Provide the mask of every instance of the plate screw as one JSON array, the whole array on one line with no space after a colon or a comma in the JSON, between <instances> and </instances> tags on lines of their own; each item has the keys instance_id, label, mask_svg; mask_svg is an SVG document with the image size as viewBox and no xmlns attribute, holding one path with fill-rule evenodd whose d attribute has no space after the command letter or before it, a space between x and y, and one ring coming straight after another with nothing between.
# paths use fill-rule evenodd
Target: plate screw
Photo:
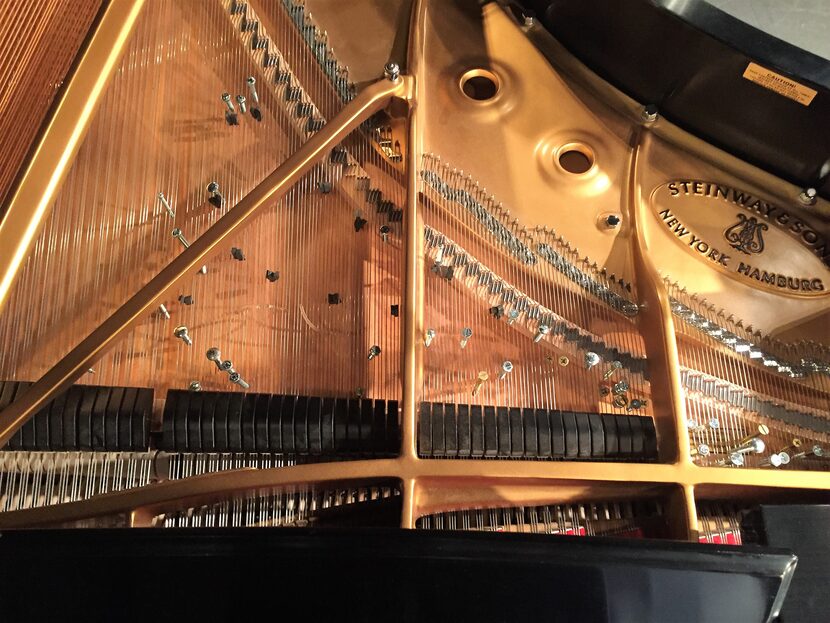
<instances>
[{"instance_id":1,"label":"plate screw","mask_svg":"<svg viewBox=\"0 0 830 623\"><path fill-rule=\"evenodd\" d=\"M643 109L642 116L645 121L650 123L656 121L659 115L658 110L656 105L652 104L647 104Z\"/></svg>"},{"instance_id":2,"label":"plate screw","mask_svg":"<svg viewBox=\"0 0 830 623\"><path fill-rule=\"evenodd\" d=\"M368 356L368 360L371 360L375 358L381 354L381 349L378 345L374 345L369 349Z\"/></svg>"},{"instance_id":3,"label":"plate screw","mask_svg":"<svg viewBox=\"0 0 830 623\"><path fill-rule=\"evenodd\" d=\"M558 362L560 366L564 367L568 365L569 363L569 359L568 357L563 355L559 357Z\"/></svg>"},{"instance_id":4,"label":"plate screw","mask_svg":"<svg viewBox=\"0 0 830 623\"><path fill-rule=\"evenodd\" d=\"M480 371L478 375L476 382L472 390L472 395L476 396L481 387L489 378L489 374L485 371Z\"/></svg>"},{"instance_id":5,"label":"plate screw","mask_svg":"<svg viewBox=\"0 0 830 623\"><path fill-rule=\"evenodd\" d=\"M461 337L460 346L463 350L466 346L473 333L472 328L464 327L461 332Z\"/></svg>"},{"instance_id":6,"label":"plate screw","mask_svg":"<svg viewBox=\"0 0 830 623\"><path fill-rule=\"evenodd\" d=\"M207 359L215 363L218 369L222 370L221 363L222 363L220 350L216 347L212 347L206 351L206 355Z\"/></svg>"},{"instance_id":7,"label":"plate screw","mask_svg":"<svg viewBox=\"0 0 830 623\"><path fill-rule=\"evenodd\" d=\"M259 106L259 100L255 85L256 81L254 77L251 76L247 78L247 83L251 97L251 100L254 106Z\"/></svg>"},{"instance_id":8,"label":"plate screw","mask_svg":"<svg viewBox=\"0 0 830 623\"><path fill-rule=\"evenodd\" d=\"M227 107L230 114L235 114L235 109L229 93L223 93L221 97L222 101L224 102Z\"/></svg>"},{"instance_id":9,"label":"plate screw","mask_svg":"<svg viewBox=\"0 0 830 623\"><path fill-rule=\"evenodd\" d=\"M538 327L536 335L534 337L533 342L536 343L540 342L544 337L549 334L550 330L550 326L541 323Z\"/></svg>"},{"instance_id":10,"label":"plate screw","mask_svg":"<svg viewBox=\"0 0 830 623\"><path fill-rule=\"evenodd\" d=\"M618 369L622 368L622 363L619 361L613 361L610 367L603 376L603 379L609 379Z\"/></svg>"},{"instance_id":11,"label":"plate screw","mask_svg":"<svg viewBox=\"0 0 830 623\"><path fill-rule=\"evenodd\" d=\"M508 374L512 372L513 368L512 362L508 361L504 361L502 365L502 369L498 377L497 376L498 380L504 380Z\"/></svg>"},{"instance_id":12,"label":"plate screw","mask_svg":"<svg viewBox=\"0 0 830 623\"><path fill-rule=\"evenodd\" d=\"M162 192L159 192L157 196L170 217L171 219L175 219L175 213L165 196Z\"/></svg>"},{"instance_id":13,"label":"plate screw","mask_svg":"<svg viewBox=\"0 0 830 623\"><path fill-rule=\"evenodd\" d=\"M384 67L384 77L392 82L396 82L399 78L400 74L400 69L398 64L393 62L388 62Z\"/></svg>"},{"instance_id":14,"label":"plate screw","mask_svg":"<svg viewBox=\"0 0 830 623\"><path fill-rule=\"evenodd\" d=\"M246 98L242 95L237 95L236 100L240 108L240 110L241 114L245 114L247 110L246 102Z\"/></svg>"},{"instance_id":15,"label":"plate screw","mask_svg":"<svg viewBox=\"0 0 830 623\"><path fill-rule=\"evenodd\" d=\"M799 195L799 199L802 204L810 206L816 204L817 192L815 188L807 188L802 191Z\"/></svg>"},{"instance_id":16,"label":"plate screw","mask_svg":"<svg viewBox=\"0 0 830 623\"><path fill-rule=\"evenodd\" d=\"M200 392L202 391L202 387L200 383L200 382L194 380L190 382L189 386L189 390L195 392Z\"/></svg>"},{"instance_id":17,"label":"plate screw","mask_svg":"<svg viewBox=\"0 0 830 623\"><path fill-rule=\"evenodd\" d=\"M192 344L192 340L188 334L188 330L187 327L182 325L175 328L173 333L175 337L181 339L185 344L189 346Z\"/></svg>"},{"instance_id":18,"label":"plate screw","mask_svg":"<svg viewBox=\"0 0 830 623\"><path fill-rule=\"evenodd\" d=\"M511 309L508 313L508 318L507 323L508 325L512 325L518 318L520 314L520 312L519 311L515 309Z\"/></svg>"},{"instance_id":19,"label":"plate screw","mask_svg":"<svg viewBox=\"0 0 830 623\"><path fill-rule=\"evenodd\" d=\"M434 339L436 335L436 331L433 329L428 329L425 334L424 343L425 347L429 347Z\"/></svg>"},{"instance_id":20,"label":"plate screw","mask_svg":"<svg viewBox=\"0 0 830 623\"><path fill-rule=\"evenodd\" d=\"M229 374L229 380L233 383L238 385L247 390L250 386L247 382L243 380L238 372L233 372Z\"/></svg>"},{"instance_id":21,"label":"plate screw","mask_svg":"<svg viewBox=\"0 0 830 623\"><path fill-rule=\"evenodd\" d=\"M600 359L599 355L593 352L589 351L584 354L584 361L586 369L590 369L599 364L600 363Z\"/></svg>"}]
</instances>

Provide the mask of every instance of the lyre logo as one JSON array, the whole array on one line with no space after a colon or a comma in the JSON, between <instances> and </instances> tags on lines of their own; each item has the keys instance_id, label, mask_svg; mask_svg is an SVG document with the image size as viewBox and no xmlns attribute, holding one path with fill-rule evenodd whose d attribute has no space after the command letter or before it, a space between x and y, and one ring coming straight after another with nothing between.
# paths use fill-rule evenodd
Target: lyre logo
<instances>
[{"instance_id":1,"label":"lyre logo","mask_svg":"<svg viewBox=\"0 0 830 623\"><path fill-rule=\"evenodd\" d=\"M764 242L762 236L762 232L768 230L768 225L764 223L759 223L755 217L748 217L742 213L737 213L739 221L725 230L724 235L725 239L730 243L732 247L741 252L749 254L761 253L764 249Z\"/></svg>"}]
</instances>

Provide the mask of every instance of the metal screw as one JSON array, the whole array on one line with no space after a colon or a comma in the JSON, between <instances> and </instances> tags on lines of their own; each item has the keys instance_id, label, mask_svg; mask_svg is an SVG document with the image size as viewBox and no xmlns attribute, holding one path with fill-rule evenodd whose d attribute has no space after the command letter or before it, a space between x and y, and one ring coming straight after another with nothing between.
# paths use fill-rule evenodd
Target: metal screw
<instances>
[{"instance_id":1,"label":"metal screw","mask_svg":"<svg viewBox=\"0 0 830 623\"><path fill-rule=\"evenodd\" d=\"M481 387L489 378L489 374L485 371L480 371L478 375L476 382L472 390L472 395L475 396L479 391Z\"/></svg>"},{"instance_id":2,"label":"metal screw","mask_svg":"<svg viewBox=\"0 0 830 623\"><path fill-rule=\"evenodd\" d=\"M227 107L230 114L235 114L235 109L229 93L223 93L221 97L222 101L224 102Z\"/></svg>"},{"instance_id":3,"label":"metal screw","mask_svg":"<svg viewBox=\"0 0 830 623\"><path fill-rule=\"evenodd\" d=\"M385 78L393 82L397 82L400 76L400 68L398 64L393 62L388 62L384 67L384 74Z\"/></svg>"},{"instance_id":4,"label":"metal screw","mask_svg":"<svg viewBox=\"0 0 830 623\"><path fill-rule=\"evenodd\" d=\"M225 360L218 364L219 369L230 374L235 372L233 365L231 360Z\"/></svg>"},{"instance_id":5,"label":"metal screw","mask_svg":"<svg viewBox=\"0 0 830 623\"><path fill-rule=\"evenodd\" d=\"M463 350L466 346L473 333L472 328L464 327L461 332L461 337L460 346Z\"/></svg>"},{"instance_id":6,"label":"metal screw","mask_svg":"<svg viewBox=\"0 0 830 623\"><path fill-rule=\"evenodd\" d=\"M637 410L646 406L647 402L646 400L638 399L632 399L627 407L627 411Z\"/></svg>"},{"instance_id":7,"label":"metal screw","mask_svg":"<svg viewBox=\"0 0 830 623\"><path fill-rule=\"evenodd\" d=\"M784 448L782 448L781 452L788 452L800 448L803 442L798 438L793 438L790 445L789 445Z\"/></svg>"},{"instance_id":8,"label":"metal screw","mask_svg":"<svg viewBox=\"0 0 830 623\"><path fill-rule=\"evenodd\" d=\"M799 195L799 199L801 203L808 206L813 206L816 202L817 196L817 192L815 188L807 188L802 191Z\"/></svg>"},{"instance_id":9,"label":"metal screw","mask_svg":"<svg viewBox=\"0 0 830 623\"><path fill-rule=\"evenodd\" d=\"M245 114L247 110L246 102L246 98L242 95L241 94L236 96L236 100L239 106L241 114Z\"/></svg>"},{"instance_id":10,"label":"metal screw","mask_svg":"<svg viewBox=\"0 0 830 623\"><path fill-rule=\"evenodd\" d=\"M702 457L707 457L710 453L710 447L706 444L700 444L695 448L691 448L691 455L694 456L698 455Z\"/></svg>"},{"instance_id":11,"label":"metal screw","mask_svg":"<svg viewBox=\"0 0 830 623\"><path fill-rule=\"evenodd\" d=\"M174 238L177 238L185 249L189 248L189 244L183 235L182 231L178 228L174 228L171 233Z\"/></svg>"},{"instance_id":12,"label":"metal screw","mask_svg":"<svg viewBox=\"0 0 830 623\"><path fill-rule=\"evenodd\" d=\"M249 90L253 106L259 106L259 100L255 85L256 81L254 77L252 76L247 78L247 83Z\"/></svg>"},{"instance_id":13,"label":"metal screw","mask_svg":"<svg viewBox=\"0 0 830 623\"><path fill-rule=\"evenodd\" d=\"M614 229L618 227L621 223L621 216L614 214L610 214L605 219L605 225L610 229Z\"/></svg>"},{"instance_id":14,"label":"metal screw","mask_svg":"<svg viewBox=\"0 0 830 623\"><path fill-rule=\"evenodd\" d=\"M157 196L170 217L171 219L175 219L175 213L165 196L162 192L159 192Z\"/></svg>"},{"instance_id":15,"label":"metal screw","mask_svg":"<svg viewBox=\"0 0 830 623\"><path fill-rule=\"evenodd\" d=\"M558 360L559 365L563 367L567 366L569 363L569 358L566 356L560 356Z\"/></svg>"},{"instance_id":16,"label":"metal screw","mask_svg":"<svg viewBox=\"0 0 830 623\"><path fill-rule=\"evenodd\" d=\"M628 403L628 398L624 395L618 395L613 398L612 404L618 408L622 408L626 407Z\"/></svg>"},{"instance_id":17,"label":"metal screw","mask_svg":"<svg viewBox=\"0 0 830 623\"><path fill-rule=\"evenodd\" d=\"M507 322L508 325L512 325L518 318L520 314L519 310L513 309L512 309L508 312L507 317L508 317Z\"/></svg>"},{"instance_id":18,"label":"metal screw","mask_svg":"<svg viewBox=\"0 0 830 623\"><path fill-rule=\"evenodd\" d=\"M607 370L603 376L603 379L609 379L618 369L622 368L622 363L619 361L613 361L610 368Z\"/></svg>"},{"instance_id":19,"label":"metal screw","mask_svg":"<svg viewBox=\"0 0 830 623\"><path fill-rule=\"evenodd\" d=\"M502 369L497 379L500 380L504 380L508 374L512 372L513 368L512 362L508 361L504 361L502 365Z\"/></svg>"},{"instance_id":20,"label":"metal screw","mask_svg":"<svg viewBox=\"0 0 830 623\"><path fill-rule=\"evenodd\" d=\"M643 109L642 116L645 121L650 123L656 121L659 115L658 110L656 105L652 104L647 104Z\"/></svg>"},{"instance_id":21,"label":"metal screw","mask_svg":"<svg viewBox=\"0 0 830 623\"><path fill-rule=\"evenodd\" d=\"M369 349L368 356L368 360L372 360L373 359L381 354L381 349L378 345L374 345Z\"/></svg>"},{"instance_id":22,"label":"metal screw","mask_svg":"<svg viewBox=\"0 0 830 623\"><path fill-rule=\"evenodd\" d=\"M630 389L629 383L623 379L614 384L612 388L612 393L615 395L622 395Z\"/></svg>"},{"instance_id":23,"label":"metal screw","mask_svg":"<svg viewBox=\"0 0 830 623\"><path fill-rule=\"evenodd\" d=\"M161 316L162 316L166 319L170 319L170 314L164 304L160 304L158 310L159 312Z\"/></svg>"},{"instance_id":24,"label":"metal screw","mask_svg":"<svg viewBox=\"0 0 830 623\"><path fill-rule=\"evenodd\" d=\"M185 344L189 346L193 343L188 333L187 327L182 325L183 326L177 326L174 330L173 335L177 338L181 339Z\"/></svg>"},{"instance_id":25,"label":"metal screw","mask_svg":"<svg viewBox=\"0 0 830 623\"><path fill-rule=\"evenodd\" d=\"M731 449L732 453L743 454L749 453L760 454L766 449L766 445L760 437L753 437L745 443Z\"/></svg>"},{"instance_id":26,"label":"metal screw","mask_svg":"<svg viewBox=\"0 0 830 623\"><path fill-rule=\"evenodd\" d=\"M550 326L541 323L538 327L537 332L533 339L533 342L536 343L540 342L544 337L549 334L550 330Z\"/></svg>"},{"instance_id":27,"label":"metal screw","mask_svg":"<svg viewBox=\"0 0 830 623\"><path fill-rule=\"evenodd\" d=\"M757 429L757 433L749 435L740 440L737 445L741 446L760 436L765 436L769 434L769 429L767 425L763 424L759 424Z\"/></svg>"},{"instance_id":28,"label":"metal screw","mask_svg":"<svg viewBox=\"0 0 830 623\"><path fill-rule=\"evenodd\" d=\"M243 380L238 372L233 372L229 374L229 380L233 383L238 385L247 390L250 386L247 382Z\"/></svg>"},{"instance_id":29,"label":"metal screw","mask_svg":"<svg viewBox=\"0 0 830 623\"><path fill-rule=\"evenodd\" d=\"M379 233L384 243L387 243L389 234L391 232L391 228L387 225L384 225L379 228Z\"/></svg>"},{"instance_id":30,"label":"metal screw","mask_svg":"<svg viewBox=\"0 0 830 623\"><path fill-rule=\"evenodd\" d=\"M428 329L425 334L424 343L425 347L429 347L436 336L436 331L433 329Z\"/></svg>"},{"instance_id":31,"label":"metal screw","mask_svg":"<svg viewBox=\"0 0 830 623\"><path fill-rule=\"evenodd\" d=\"M190 382L189 386L189 390L195 392L200 392L202 391L202 387L200 383L200 382L194 380Z\"/></svg>"},{"instance_id":32,"label":"metal screw","mask_svg":"<svg viewBox=\"0 0 830 623\"><path fill-rule=\"evenodd\" d=\"M216 347L212 347L206 351L206 356L208 360L214 362L219 370L222 370L221 362L221 354L220 350Z\"/></svg>"},{"instance_id":33,"label":"metal screw","mask_svg":"<svg viewBox=\"0 0 830 623\"><path fill-rule=\"evenodd\" d=\"M601 359L599 355L593 352L589 351L584 354L584 363L586 369L590 369L599 364Z\"/></svg>"}]
</instances>

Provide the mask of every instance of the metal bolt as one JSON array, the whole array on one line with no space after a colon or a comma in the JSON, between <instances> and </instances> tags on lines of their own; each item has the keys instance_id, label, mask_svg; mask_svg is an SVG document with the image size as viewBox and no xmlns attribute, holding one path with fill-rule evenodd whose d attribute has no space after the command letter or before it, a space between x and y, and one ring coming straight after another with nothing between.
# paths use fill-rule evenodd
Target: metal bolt
<instances>
[{"instance_id":1,"label":"metal bolt","mask_svg":"<svg viewBox=\"0 0 830 623\"><path fill-rule=\"evenodd\" d=\"M160 304L158 310L160 314L160 315L166 319L170 319L170 314L164 304Z\"/></svg>"},{"instance_id":2,"label":"metal bolt","mask_svg":"<svg viewBox=\"0 0 830 623\"><path fill-rule=\"evenodd\" d=\"M387 243L389 234L391 232L391 228L387 225L384 225L379 228L379 233L384 243Z\"/></svg>"},{"instance_id":3,"label":"metal bolt","mask_svg":"<svg viewBox=\"0 0 830 623\"><path fill-rule=\"evenodd\" d=\"M516 309L512 309L508 312L507 317L507 323L508 325L512 325L518 318L520 314L520 312Z\"/></svg>"},{"instance_id":4,"label":"metal bolt","mask_svg":"<svg viewBox=\"0 0 830 623\"><path fill-rule=\"evenodd\" d=\"M233 365L231 360L224 360L219 364L219 369L230 374L231 373L235 372Z\"/></svg>"},{"instance_id":5,"label":"metal bolt","mask_svg":"<svg viewBox=\"0 0 830 623\"><path fill-rule=\"evenodd\" d=\"M473 396L477 395L481 387L489 378L489 374L485 371L480 371L478 375L477 379L473 387L472 392Z\"/></svg>"},{"instance_id":6,"label":"metal bolt","mask_svg":"<svg viewBox=\"0 0 830 623\"><path fill-rule=\"evenodd\" d=\"M513 366L512 362L508 361L503 361L501 372L497 378L499 380L504 380L508 374L512 372Z\"/></svg>"},{"instance_id":7,"label":"metal bolt","mask_svg":"<svg viewBox=\"0 0 830 623\"><path fill-rule=\"evenodd\" d=\"M760 437L753 437L745 443L731 449L732 453L743 454L751 453L760 454L766 449L766 445Z\"/></svg>"},{"instance_id":8,"label":"metal bolt","mask_svg":"<svg viewBox=\"0 0 830 623\"><path fill-rule=\"evenodd\" d=\"M537 329L537 333L534 337L533 342L536 343L540 342L544 337L549 334L550 330L549 326L544 324L540 324Z\"/></svg>"},{"instance_id":9,"label":"metal bolt","mask_svg":"<svg viewBox=\"0 0 830 623\"><path fill-rule=\"evenodd\" d=\"M202 391L202 387L200 383L200 382L194 380L190 382L189 386L189 390L195 392L200 392Z\"/></svg>"},{"instance_id":10,"label":"metal bolt","mask_svg":"<svg viewBox=\"0 0 830 623\"><path fill-rule=\"evenodd\" d=\"M700 444L695 448L691 449L691 456L698 456L705 457L709 455L711 451L707 444Z\"/></svg>"},{"instance_id":11,"label":"metal bolt","mask_svg":"<svg viewBox=\"0 0 830 623\"><path fill-rule=\"evenodd\" d=\"M815 188L807 188L802 191L799 195L799 199L801 203L808 206L813 206L816 202L817 196L817 192Z\"/></svg>"},{"instance_id":12,"label":"metal bolt","mask_svg":"<svg viewBox=\"0 0 830 623\"><path fill-rule=\"evenodd\" d=\"M221 363L222 363L220 350L216 347L212 347L206 351L206 356L208 360L214 362L219 370L222 370Z\"/></svg>"},{"instance_id":13,"label":"metal bolt","mask_svg":"<svg viewBox=\"0 0 830 623\"><path fill-rule=\"evenodd\" d=\"M619 361L613 361L611 365L607 371L603 374L603 379L609 379L618 369L622 368L622 363Z\"/></svg>"},{"instance_id":14,"label":"metal bolt","mask_svg":"<svg viewBox=\"0 0 830 623\"><path fill-rule=\"evenodd\" d=\"M615 214L611 214L606 217L604 222L605 222L606 227L610 229L614 229L618 227L621 223L621 217Z\"/></svg>"},{"instance_id":15,"label":"metal bolt","mask_svg":"<svg viewBox=\"0 0 830 623\"><path fill-rule=\"evenodd\" d=\"M175 213L165 196L162 192L159 192L157 196L170 217L171 219L175 219Z\"/></svg>"},{"instance_id":16,"label":"metal bolt","mask_svg":"<svg viewBox=\"0 0 830 623\"><path fill-rule=\"evenodd\" d=\"M246 102L246 98L242 95L241 94L236 96L236 100L239 106L241 114L245 114L247 110Z\"/></svg>"},{"instance_id":17,"label":"metal bolt","mask_svg":"<svg viewBox=\"0 0 830 623\"><path fill-rule=\"evenodd\" d=\"M229 93L223 93L221 97L222 101L224 102L227 107L230 114L235 114L235 109Z\"/></svg>"},{"instance_id":18,"label":"metal bolt","mask_svg":"<svg viewBox=\"0 0 830 623\"><path fill-rule=\"evenodd\" d=\"M174 228L171 233L174 238L177 238L185 249L189 248L189 244L183 235L182 231L178 228Z\"/></svg>"},{"instance_id":19,"label":"metal bolt","mask_svg":"<svg viewBox=\"0 0 830 623\"><path fill-rule=\"evenodd\" d=\"M381 354L381 349L378 345L374 345L369 349L368 356L368 360L372 360L373 359Z\"/></svg>"},{"instance_id":20,"label":"metal bolt","mask_svg":"<svg viewBox=\"0 0 830 623\"><path fill-rule=\"evenodd\" d=\"M649 104L644 107L642 112L642 116L645 121L650 123L656 121L659 115L658 110L656 105L652 104Z\"/></svg>"},{"instance_id":21,"label":"metal bolt","mask_svg":"<svg viewBox=\"0 0 830 623\"><path fill-rule=\"evenodd\" d=\"M238 385L247 390L250 386L245 380L243 380L238 372L233 372L229 374L229 378L230 382Z\"/></svg>"},{"instance_id":22,"label":"metal bolt","mask_svg":"<svg viewBox=\"0 0 830 623\"><path fill-rule=\"evenodd\" d=\"M740 440L737 445L741 446L756 438L760 435L760 436L764 436L769 434L769 429L767 425L763 424L759 424L757 429L757 433L749 435Z\"/></svg>"},{"instance_id":23,"label":"metal bolt","mask_svg":"<svg viewBox=\"0 0 830 623\"><path fill-rule=\"evenodd\" d=\"M473 333L472 328L464 327L461 332L461 337L460 346L463 350L466 346Z\"/></svg>"},{"instance_id":24,"label":"metal bolt","mask_svg":"<svg viewBox=\"0 0 830 623\"><path fill-rule=\"evenodd\" d=\"M630 389L629 383L623 379L614 384L612 388L612 393L615 395L622 395Z\"/></svg>"},{"instance_id":25,"label":"metal bolt","mask_svg":"<svg viewBox=\"0 0 830 623\"><path fill-rule=\"evenodd\" d=\"M247 78L247 84L249 89L251 100L254 106L259 106L259 100L255 85L256 81L254 77L251 76Z\"/></svg>"},{"instance_id":26,"label":"metal bolt","mask_svg":"<svg viewBox=\"0 0 830 623\"><path fill-rule=\"evenodd\" d=\"M589 351L584 354L584 363L586 369L590 369L599 364L601 360L599 355L593 352Z\"/></svg>"},{"instance_id":27,"label":"metal bolt","mask_svg":"<svg viewBox=\"0 0 830 623\"><path fill-rule=\"evenodd\" d=\"M425 347L429 347L436 336L436 331L433 329L428 329L425 334L424 343Z\"/></svg>"},{"instance_id":28,"label":"metal bolt","mask_svg":"<svg viewBox=\"0 0 830 623\"><path fill-rule=\"evenodd\" d=\"M188 333L187 327L182 325L183 326L177 326L174 330L173 335L177 338L181 339L185 344L189 346L193 343Z\"/></svg>"},{"instance_id":29,"label":"metal bolt","mask_svg":"<svg viewBox=\"0 0 830 623\"><path fill-rule=\"evenodd\" d=\"M393 62L388 62L384 67L384 74L385 78L393 82L397 82L400 76L400 68L398 64Z\"/></svg>"}]
</instances>

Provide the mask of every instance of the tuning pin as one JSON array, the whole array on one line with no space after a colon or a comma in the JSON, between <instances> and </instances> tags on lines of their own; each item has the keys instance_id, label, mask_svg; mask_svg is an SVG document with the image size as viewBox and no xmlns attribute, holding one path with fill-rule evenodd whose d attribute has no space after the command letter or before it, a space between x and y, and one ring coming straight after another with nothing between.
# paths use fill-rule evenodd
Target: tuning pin
<instances>
[{"instance_id":1,"label":"tuning pin","mask_svg":"<svg viewBox=\"0 0 830 623\"><path fill-rule=\"evenodd\" d=\"M245 389L247 389L251 386L244 380L243 380L238 372L233 372L229 374L229 378L230 382L236 384Z\"/></svg>"},{"instance_id":2,"label":"tuning pin","mask_svg":"<svg viewBox=\"0 0 830 623\"><path fill-rule=\"evenodd\" d=\"M371 360L375 358L381 354L381 349L378 345L374 345L369 349L368 356L368 360Z\"/></svg>"},{"instance_id":3,"label":"tuning pin","mask_svg":"<svg viewBox=\"0 0 830 623\"><path fill-rule=\"evenodd\" d=\"M696 447L691 449L691 456L697 456L706 457L711 453L710 448L707 444L703 443Z\"/></svg>"},{"instance_id":4,"label":"tuning pin","mask_svg":"<svg viewBox=\"0 0 830 623\"><path fill-rule=\"evenodd\" d=\"M489 378L489 374L485 371L480 371L478 375L476 382L472 390L472 395L475 396L479 391L481 387Z\"/></svg>"},{"instance_id":5,"label":"tuning pin","mask_svg":"<svg viewBox=\"0 0 830 623\"><path fill-rule=\"evenodd\" d=\"M472 329L468 327L462 328L461 335L460 346L462 349L465 348L467 344L473 333Z\"/></svg>"},{"instance_id":6,"label":"tuning pin","mask_svg":"<svg viewBox=\"0 0 830 623\"><path fill-rule=\"evenodd\" d=\"M767 458L759 462L758 465L760 467L767 467L771 466L777 468L784 464L783 458L780 454L776 453L771 455ZM789 463L789 455L783 453L786 458L787 463Z\"/></svg>"},{"instance_id":7,"label":"tuning pin","mask_svg":"<svg viewBox=\"0 0 830 623\"><path fill-rule=\"evenodd\" d=\"M181 339L185 344L189 346L192 344L192 340L188 334L188 330L187 327L182 325L175 328L173 333L175 337Z\"/></svg>"},{"instance_id":8,"label":"tuning pin","mask_svg":"<svg viewBox=\"0 0 830 623\"><path fill-rule=\"evenodd\" d=\"M537 329L537 332L533 339L533 342L536 343L540 342L545 336L549 334L550 330L549 326L545 324L540 324Z\"/></svg>"},{"instance_id":9,"label":"tuning pin","mask_svg":"<svg viewBox=\"0 0 830 623\"><path fill-rule=\"evenodd\" d=\"M169 320L171 316L169 312L164 304L160 304L158 310L160 315L165 318Z\"/></svg>"},{"instance_id":10,"label":"tuning pin","mask_svg":"<svg viewBox=\"0 0 830 623\"><path fill-rule=\"evenodd\" d=\"M603 374L603 379L609 379L618 369L622 368L622 363L619 361L613 361L611 365L607 371Z\"/></svg>"},{"instance_id":11,"label":"tuning pin","mask_svg":"<svg viewBox=\"0 0 830 623\"><path fill-rule=\"evenodd\" d=\"M508 361L504 361L502 365L501 371L498 377L497 376L498 380L504 380L508 374L512 372L513 368L512 362Z\"/></svg>"},{"instance_id":12,"label":"tuning pin","mask_svg":"<svg viewBox=\"0 0 830 623\"><path fill-rule=\"evenodd\" d=\"M214 362L218 369L222 370L221 362L222 363L220 350L216 347L212 347L206 351L206 356L208 360Z\"/></svg>"},{"instance_id":13,"label":"tuning pin","mask_svg":"<svg viewBox=\"0 0 830 623\"><path fill-rule=\"evenodd\" d=\"M251 110L251 114L257 121L261 121L261 114L259 108L259 99L255 84L256 80L253 76L247 78L247 83L252 103Z\"/></svg>"},{"instance_id":14,"label":"tuning pin","mask_svg":"<svg viewBox=\"0 0 830 623\"><path fill-rule=\"evenodd\" d=\"M165 196L162 192L159 192L157 196L170 217L171 219L175 219L175 213Z\"/></svg>"},{"instance_id":15,"label":"tuning pin","mask_svg":"<svg viewBox=\"0 0 830 623\"><path fill-rule=\"evenodd\" d=\"M584 363L586 369L590 369L599 364L601 360L599 354L589 351L584 354Z\"/></svg>"},{"instance_id":16,"label":"tuning pin","mask_svg":"<svg viewBox=\"0 0 830 623\"><path fill-rule=\"evenodd\" d=\"M436 336L436 331L433 329L427 329L424 340L424 344L427 349L429 347Z\"/></svg>"}]
</instances>

